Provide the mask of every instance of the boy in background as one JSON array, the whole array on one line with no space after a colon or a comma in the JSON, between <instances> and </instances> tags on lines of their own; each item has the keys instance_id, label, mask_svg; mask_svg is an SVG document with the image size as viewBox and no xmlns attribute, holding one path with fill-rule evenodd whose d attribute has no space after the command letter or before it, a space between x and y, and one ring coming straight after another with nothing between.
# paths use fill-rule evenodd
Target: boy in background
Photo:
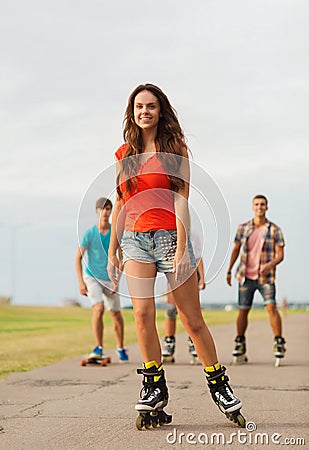
<instances>
[{"instance_id":1,"label":"boy in background","mask_svg":"<svg viewBox=\"0 0 309 450\"><path fill-rule=\"evenodd\" d=\"M88 297L92 305L92 328L96 346L88 357L93 358L97 357L101 358L105 356L103 350L103 332L104 328L103 317L105 308L110 312L113 322L117 345L117 351L121 362L128 362L127 350L123 348L124 334L124 324L121 309L119 295L114 285L110 280L107 272L108 254L111 232L111 225L109 220L112 210L112 202L103 196L96 201L96 211L98 218L97 224L87 230L84 235L76 255L75 266L79 284L80 293ZM85 266L84 273L82 261L86 252L88 260Z\"/></svg>"}]
</instances>

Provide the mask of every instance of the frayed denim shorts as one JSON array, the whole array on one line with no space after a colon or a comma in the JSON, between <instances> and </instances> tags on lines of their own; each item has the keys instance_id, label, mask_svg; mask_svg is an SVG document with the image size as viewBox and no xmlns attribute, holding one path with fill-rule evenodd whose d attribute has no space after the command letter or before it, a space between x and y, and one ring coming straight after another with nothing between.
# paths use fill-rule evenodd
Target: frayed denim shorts
<instances>
[{"instance_id":1,"label":"frayed denim shorts","mask_svg":"<svg viewBox=\"0 0 309 450\"><path fill-rule=\"evenodd\" d=\"M253 301L255 291L258 290L263 298L264 306L268 304L276 304L276 288L274 283L263 283L265 284L260 283L256 280L253 280L246 278L244 284L239 285L238 298L239 308L246 310L251 309Z\"/></svg>"},{"instance_id":2,"label":"frayed denim shorts","mask_svg":"<svg viewBox=\"0 0 309 450\"><path fill-rule=\"evenodd\" d=\"M140 232L124 231L121 241L121 247L123 255L123 263L133 260L156 264L157 270L158 272L169 273L173 272L173 264L177 246L177 229L172 230L153 230L146 232ZM190 262L192 268L196 267L196 261L190 237L188 237L188 247Z\"/></svg>"}]
</instances>

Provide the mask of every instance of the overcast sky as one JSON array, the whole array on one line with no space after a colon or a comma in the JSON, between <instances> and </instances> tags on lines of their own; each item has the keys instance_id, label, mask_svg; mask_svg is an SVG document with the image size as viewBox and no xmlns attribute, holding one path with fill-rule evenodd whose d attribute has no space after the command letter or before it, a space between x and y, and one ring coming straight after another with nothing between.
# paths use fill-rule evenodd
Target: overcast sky
<instances>
[{"instance_id":1,"label":"overcast sky","mask_svg":"<svg viewBox=\"0 0 309 450\"><path fill-rule=\"evenodd\" d=\"M226 237L215 231L214 223L224 217L224 231L233 240L237 224L252 218L251 199L257 193L264 193L269 199L268 217L282 228L286 241L286 259L278 269L278 300L285 296L291 301L309 300L305 284L308 268L308 157L309 3L305 0L194 0L120 1L36 0L1 2L0 33L0 115L1 119L0 216L0 295L13 295L17 304L58 304L63 297L79 297L73 263L78 241L78 214L84 198L93 199L113 192L113 172L114 153L122 141L122 121L128 95L139 83L152 82L163 89L176 109L193 155L194 164L201 168L193 182L203 197L203 201L193 195L193 208L199 209L205 235L204 261L207 268L211 266L211 255L216 249L216 242L226 242ZM236 281L231 289L225 285L226 263L220 253L222 269L202 294L203 302L234 302L237 297ZM223 194L232 226L216 205L206 205L210 195L205 178ZM94 210L89 202L81 209L83 226L95 223Z\"/></svg>"}]
</instances>

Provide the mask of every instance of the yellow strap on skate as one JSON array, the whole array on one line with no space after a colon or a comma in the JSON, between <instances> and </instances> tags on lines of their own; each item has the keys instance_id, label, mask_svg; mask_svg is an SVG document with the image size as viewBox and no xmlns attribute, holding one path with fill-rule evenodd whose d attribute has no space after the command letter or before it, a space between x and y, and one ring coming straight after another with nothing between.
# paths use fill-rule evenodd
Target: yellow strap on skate
<instances>
[{"instance_id":1,"label":"yellow strap on skate","mask_svg":"<svg viewBox=\"0 0 309 450\"><path fill-rule=\"evenodd\" d=\"M163 368L162 364L158 364L154 359L153 361L145 362L144 361L143 365L145 369L149 369L153 367L154 367L159 371L163 369ZM155 383L156 382L162 377L160 376L155 376L154 379Z\"/></svg>"},{"instance_id":2,"label":"yellow strap on skate","mask_svg":"<svg viewBox=\"0 0 309 450\"><path fill-rule=\"evenodd\" d=\"M212 373L219 370L221 368L221 364L219 362L211 366L206 366L204 369L204 370L206 377L209 377L211 373ZM209 382L213 383L211 384L216 384L216 380L213 380ZM222 377L222 380L224 380L224 374Z\"/></svg>"}]
</instances>

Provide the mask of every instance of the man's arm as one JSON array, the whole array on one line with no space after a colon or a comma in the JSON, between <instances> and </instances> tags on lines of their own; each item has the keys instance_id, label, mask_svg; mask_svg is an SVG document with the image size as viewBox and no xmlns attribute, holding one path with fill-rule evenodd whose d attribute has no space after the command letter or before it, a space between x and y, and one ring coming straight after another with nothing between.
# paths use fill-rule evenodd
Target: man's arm
<instances>
[{"instance_id":1,"label":"man's arm","mask_svg":"<svg viewBox=\"0 0 309 450\"><path fill-rule=\"evenodd\" d=\"M230 287L232 285L231 280L231 272L234 265L239 255L241 246L241 243L235 243L233 248L227 273L226 278L227 283Z\"/></svg>"},{"instance_id":2,"label":"man's arm","mask_svg":"<svg viewBox=\"0 0 309 450\"><path fill-rule=\"evenodd\" d=\"M275 248L275 258L260 267L260 274L264 277L268 275L270 271L274 269L279 263L283 261L284 257L284 247L276 245Z\"/></svg>"},{"instance_id":3,"label":"man's arm","mask_svg":"<svg viewBox=\"0 0 309 450\"><path fill-rule=\"evenodd\" d=\"M75 267L77 275L79 285L80 293L83 295L87 296L87 287L84 281L83 277L82 262L82 258L86 249L85 247L79 247L79 248L76 255L75 262Z\"/></svg>"}]
</instances>

